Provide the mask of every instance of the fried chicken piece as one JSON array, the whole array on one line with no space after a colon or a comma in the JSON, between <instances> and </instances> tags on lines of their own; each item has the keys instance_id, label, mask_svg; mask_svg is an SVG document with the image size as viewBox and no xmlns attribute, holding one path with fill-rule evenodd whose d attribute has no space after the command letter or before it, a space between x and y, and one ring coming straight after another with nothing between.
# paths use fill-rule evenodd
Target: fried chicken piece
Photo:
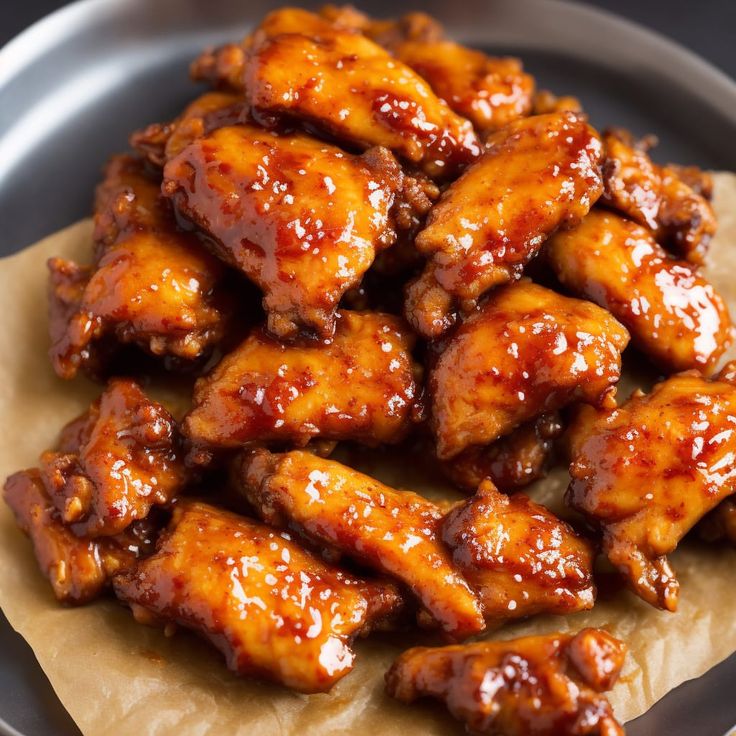
<instances>
[{"instance_id":1,"label":"fried chicken piece","mask_svg":"<svg viewBox=\"0 0 736 736\"><path fill-rule=\"evenodd\" d=\"M579 99L573 96L558 96L548 90L541 89L534 94L532 100L532 115L538 115L563 112L567 111L575 113L584 113L583 108Z\"/></svg>"},{"instance_id":2,"label":"fried chicken piece","mask_svg":"<svg viewBox=\"0 0 736 736\"><path fill-rule=\"evenodd\" d=\"M156 553L131 571L114 578L115 595L130 605L137 619L145 623L175 623L205 636L225 657L229 668L241 675L263 676L304 693L325 692L352 669L355 655L350 645L355 635L363 635L398 610L401 601L397 590L389 583L363 580L330 566L291 540L290 536L253 521L203 503L182 500L176 507L171 524L159 541Z\"/></svg>"},{"instance_id":3,"label":"fried chicken piece","mask_svg":"<svg viewBox=\"0 0 736 736\"><path fill-rule=\"evenodd\" d=\"M192 142L218 128L236 124L241 121L244 115L244 100L240 95L222 92L207 92L188 105L180 116L168 123L154 123L139 131L133 133L130 138L131 145L153 165L163 167L167 161L177 155Z\"/></svg>"},{"instance_id":4,"label":"fried chicken piece","mask_svg":"<svg viewBox=\"0 0 736 736\"><path fill-rule=\"evenodd\" d=\"M635 593L652 605L672 611L677 607L679 584L666 556L675 549L679 541L703 516L736 491L736 469L732 463L736 452L736 388L731 377L725 372L712 381L705 380L696 370L676 375L659 384L648 394L637 393L618 409L597 416L589 414L577 423L570 443L572 455L570 470L572 478L566 497L567 502L602 532L602 549L614 566L625 576Z\"/></svg>"},{"instance_id":5,"label":"fried chicken piece","mask_svg":"<svg viewBox=\"0 0 736 736\"><path fill-rule=\"evenodd\" d=\"M706 195L712 192L712 179L695 167L683 168L672 166L661 167L653 163L647 152L653 143L650 137L637 142L627 130L615 129L604 133L605 159L603 169L604 191L602 201L653 231L660 243L680 257L698 264L702 263L709 243L717 229L717 220Z\"/></svg>"},{"instance_id":6,"label":"fried chicken piece","mask_svg":"<svg viewBox=\"0 0 736 736\"><path fill-rule=\"evenodd\" d=\"M505 641L487 641L437 648L416 647L402 653L385 675L388 694L407 704L423 697L430 697L443 701L452 715L464 723L469 733L481 735L528 736L623 736L624 730L615 719L609 702L601 693L612 688L621 670L626 654L626 645L602 630L587 628L576 634L550 634Z\"/></svg>"},{"instance_id":7,"label":"fried chicken piece","mask_svg":"<svg viewBox=\"0 0 736 736\"><path fill-rule=\"evenodd\" d=\"M521 119L488 138L488 148L483 157L447 189L429 215L426 226L417 236L416 245L429 261L420 277L408 286L405 311L410 324L424 337L437 337L454 322L453 307L458 302L465 312L471 310L480 296L490 288L519 278L525 265L535 256L545 239L558 228L574 226L587 213L602 191L598 167L601 156L600 138L583 118L569 112Z\"/></svg>"},{"instance_id":8,"label":"fried chicken piece","mask_svg":"<svg viewBox=\"0 0 736 736\"><path fill-rule=\"evenodd\" d=\"M348 143L362 147L383 146L407 161L420 167L430 176L444 179L453 177L481 154L480 144L470 122L454 113L449 106L434 93L428 83L387 51L356 30L335 24L305 10L286 8L272 12L255 32L246 54L244 84L246 97L258 121L270 126L283 119L298 120Z\"/></svg>"},{"instance_id":9,"label":"fried chicken piece","mask_svg":"<svg viewBox=\"0 0 736 736\"><path fill-rule=\"evenodd\" d=\"M196 382L193 400L193 408L184 420L183 431L198 452L241 447L252 443L277 442L301 445L316 437L332 440L355 440L372 445L397 442L406 436L416 415L419 390L415 378L416 366L410 353L415 339L398 318L385 314L339 311L334 340L329 344L283 345L260 329L255 330L238 348L223 359L210 374Z\"/></svg>"},{"instance_id":10,"label":"fried chicken piece","mask_svg":"<svg viewBox=\"0 0 736 736\"><path fill-rule=\"evenodd\" d=\"M460 639L477 633L485 627L479 601L464 578L454 568L449 552L442 544L440 535L443 513L437 505L409 491L398 491L337 462L321 458L304 451L274 454L262 451L243 457L241 473L245 495L264 521L277 527L293 529L313 541L327 545L365 565L400 581L416 596L425 610L447 635Z\"/></svg>"},{"instance_id":11,"label":"fried chicken piece","mask_svg":"<svg viewBox=\"0 0 736 736\"><path fill-rule=\"evenodd\" d=\"M576 295L590 299L611 312L630 331L633 344L668 372L697 368L707 373L712 370L731 341L732 327L726 304L707 279L688 263L670 258L647 229L613 213L593 211L573 230L556 234L546 245L547 259L562 284Z\"/></svg>"},{"instance_id":12,"label":"fried chicken piece","mask_svg":"<svg viewBox=\"0 0 736 736\"><path fill-rule=\"evenodd\" d=\"M612 401L620 374L621 353L628 341L628 332L610 314L590 302L569 298L526 280L493 292L478 311L465 320L439 350L439 355L428 376L432 428L437 444L437 456L442 460L450 460L469 447L488 445L530 419L575 401L606 405Z\"/></svg>"},{"instance_id":13,"label":"fried chicken piece","mask_svg":"<svg viewBox=\"0 0 736 736\"><path fill-rule=\"evenodd\" d=\"M122 533L115 536L95 539L77 536L63 523L46 490L40 471L36 468L14 473L6 480L3 497L14 514L19 528L30 537L39 567L51 584L55 596L60 602L76 605L86 603L99 596L108 585L113 575L131 567L137 558L152 546L153 527L146 522L137 522Z\"/></svg>"},{"instance_id":14,"label":"fried chicken piece","mask_svg":"<svg viewBox=\"0 0 736 736\"><path fill-rule=\"evenodd\" d=\"M185 484L186 474L177 447L178 442L174 420L163 406L147 397L138 384L129 379L114 379L86 413L62 432L62 451L46 451L41 457L42 473L51 499L66 524L79 536L107 536L119 533L137 519L145 518L152 507L168 505ZM79 447L70 447L69 437L75 435Z\"/></svg>"},{"instance_id":15,"label":"fried chicken piece","mask_svg":"<svg viewBox=\"0 0 736 736\"><path fill-rule=\"evenodd\" d=\"M693 189L680 178L675 168L667 166L660 169L662 186L661 190L662 198L658 215L659 228L657 232L658 239L670 250L689 261L699 265L703 262L710 242L717 230L717 221L715 213L707 199Z\"/></svg>"},{"instance_id":16,"label":"fried chicken piece","mask_svg":"<svg viewBox=\"0 0 736 736\"><path fill-rule=\"evenodd\" d=\"M243 79L244 69L246 44L228 43L216 48L209 48L204 51L191 63L189 71L191 79L195 81L208 83L218 89L230 92L242 93L244 89Z\"/></svg>"},{"instance_id":17,"label":"fried chicken piece","mask_svg":"<svg viewBox=\"0 0 736 736\"><path fill-rule=\"evenodd\" d=\"M475 495L449 512L443 523L442 538L451 550L455 565L479 596L486 621L497 625L512 619L528 617L540 613L563 615L593 608L596 593L593 578L594 551L590 544L543 506L535 503L522 493L509 497L499 492L491 480L482 481Z\"/></svg>"},{"instance_id":18,"label":"fried chicken piece","mask_svg":"<svg viewBox=\"0 0 736 736\"><path fill-rule=\"evenodd\" d=\"M73 378L81 368L91 373L102 372L114 353L110 346L133 343L155 356L170 357L190 363L206 355L223 336L226 322L231 311L230 299L221 285L225 270L217 260L204 251L195 238L179 231L167 206L160 196L158 182L146 175L141 161L128 156L115 156L107 167L105 180L98 190L95 217L96 265L88 267L57 258L50 259L50 356L55 370L61 378Z\"/></svg>"},{"instance_id":19,"label":"fried chicken piece","mask_svg":"<svg viewBox=\"0 0 736 736\"><path fill-rule=\"evenodd\" d=\"M164 189L180 213L199 225L209 238L208 242L221 258L242 271L263 290L269 331L281 338L294 337L300 329L311 330L323 338L330 338L334 329L336 307L342 295L359 281L372 262L376 252L396 240L391 210L403 185L403 173L390 152L377 148L357 157L302 134L278 134L248 124L221 128L191 143L164 167Z\"/></svg>"},{"instance_id":20,"label":"fried chicken piece","mask_svg":"<svg viewBox=\"0 0 736 736\"><path fill-rule=\"evenodd\" d=\"M489 446L471 446L450 460L439 464L445 474L458 488L473 493L484 479L489 478L504 492L511 493L545 476L555 441L561 434L563 428L558 414L554 412L544 414L520 426Z\"/></svg>"},{"instance_id":21,"label":"fried chicken piece","mask_svg":"<svg viewBox=\"0 0 736 736\"><path fill-rule=\"evenodd\" d=\"M523 71L522 61L512 57L492 57L480 51L466 47L448 40L441 40L432 42L407 40L390 48L395 57L411 68L427 81L437 95L445 101L457 113L470 120L479 133L486 134L499 129L520 118L525 117L531 113L534 78Z\"/></svg>"},{"instance_id":22,"label":"fried chicken piece","mask_svg":"<svg viewBox=\"0 0 736 736\"><path fill-rule=\"evenodd\" d=\"M725 541L736 547L736 503L731 497L723 501L712 511L708 513L698 525L698 530L701 538L708 542L716 542Z\"/></svg>"}]
</instances>

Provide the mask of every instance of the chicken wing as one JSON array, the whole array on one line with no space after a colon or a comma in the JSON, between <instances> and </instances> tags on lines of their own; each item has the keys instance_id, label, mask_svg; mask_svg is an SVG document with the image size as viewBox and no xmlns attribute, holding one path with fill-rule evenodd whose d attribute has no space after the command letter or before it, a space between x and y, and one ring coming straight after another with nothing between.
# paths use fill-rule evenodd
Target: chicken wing
<instances>
[{"instance_id":1,"label":"chicken wing","mask_svg":"<svg viewBox=\"0 0 736 736\"><path fill-rule=\"evenodd\" d=\"M451 550L455 565L479 596L486 621L496 624L541 613L563 615L592 608L596 593L593 578L593 547L547 509L533 502L522 493L509 497L499 492L490 480L483 480L474 497L449 512L443 524L442 538Z\"/></svg>"},{"instance_id":2,"label":"chicken wing","mask_svg":"<svg viewBox=\"0 0 736 736\"><path fill-rule=\"evenodd\" d=\"M615 719L609 702L601 693L612 688L622 668L626 653L625 645L601 629L585 629L576 634L550 634L505 641L488 641L437 648L416 647L401 654L386 675L387 693L403 702L409 703L422 697L430 697L443 701L452 715L464 723L470 734L493 736L623 736L624 730Z\"/></svg>"},{"instance_id":3,"label":"chicken wing","mask_svg":"<svg viewBox=\"0 0 736 736\"><path fill-rule=\"evenodd\" d=\"M294 451L280 455L260 452L244 457L241 472L245 494L264 521L281 528L290 528L314 541L328 545L366 565L401 581L414 593L426 611L447 635L460 639L479 632L485 627L479 601L464 578L453 567L450 555L439 538L443 513L435 504L409 491L398 491L337 462L324 459L303 451Z\"/></svg>"},{"instance_id":4,"label":"chicken wing","mask_svg":"<svg viewBox=\"0 0 736 736\"><path fill-rule=\"evenodd\" d=\"M376 251L394 242L395 234L391 210L403 182L403 172L389 152L378 148L357 157L302 134L280 134L249 125L222 127L190 144L164 167L164 190L180 213L201 227L218 256L240 269L263 290L269 330L280 338L293 337L299 329L309 329L326 339L332 336L335 309L342 295L359 281L373 260Z\"/></svg>"},{"instance_id":5,"label":"chicken wing","mask_svg":"<svg viewBox=\"0 0 736 736\"><path fill-rule=\"evenodd\" d=\"M451 178L481 154L480 144L470 122L454 113L446 103L434 94L429 84L407 66L358 31L332 23L304 10L286 8L270 14L254 34L246 52L244 84L246 97L258 121L271 126L282 119L299 120L348 143L362 147L384 146L433 177Z\"/></svg>"},{"instance_id":6,"label":"chicken wing","mask_svg":"<svg viewBox=\"0 0 736 736\"><path fill-rule=\"evenodd\" d=\"M95 539L75 535L62 521L45 488L41 474L37 468L14 473L7 479L4 489L5 501L13 512L19 528L30 537L39 567L50 583L57 599L64 603L76 605L86 603L99 596L108 585L113 575L133 566L137 557L152 547L153 527L145 522L134 523L120 535Z\"/></svg>"},{"instance_id":7,"label":"chicken wing","mask_svg":"<svg viewBox=\"0 0 736 736\"><path fill-rule=\"evenodd\" d=\"M612 563L626 578L637 595L654 606L674 611L677 605L679 584L666 556L675 549L681 538L708 512L736 491L736 468L732 462L736 452L736 387L727 373L709 382L694 371L676 375L655 386L651 393L635 395L618 409L577 422L570 442L572 454L570 470L572 478L566 497L568 503L602 531L602 549Z\"/></svg>"},{"instance_id":8,"label":"chicken wing","mask_svg":"<svg viewBox=\"0 0 736 736\"><path fill-rule=\"evenodd\" d=\"M415 376L418 369L410 354L415 339L398 318L383 314L339 311L334 340L327 345L286 346L267 335L263 329L256 330L234 351L225 357L209 375L199 380L195 387L192 409L183 422L183 431L199 454L212 450L241 447L251 443L276 442L304 445L312 438L319 437L330 440L357 440L368 444L395 443L407 434L418 411L417 401L419 392Z\"/></svg>"},{"instance_id":9,"label":"chicken wing","mask_svg":"<svg viewBox=\"0 0 736 736\"><path fill-rule=\"evenodd\" d=\"M442 460L450 460L468 447L488 445L530 419L575 401L606 404L611 402L620 376L621 353L628 341L628 332L612 316L592 303L563 296L526 280L493 292L479 310L470 316L445 343L428 375L431 426L437 443L437 455Z\"/></svg>"},{"instance_id":10,"label":"chicken wing","mask_svg":"<svg viewBox=\"0 0 736 736\"><path fill-rule=\"evenodd\" d=\"M177 505L170 527L161 537L155 554L138 564L135 569L114 578L115 595L131 606L138 620L149 623L172 622L200 633L222 652L230 669L242 675L263 676L305 693L326 691L352 669L355 655L350 646L354 636L364 634L399 609L400 595L390 583L364 581L328 565L296 544L289 536L254 521L199 502L185 501Z\"/></svg>"},{"instance_id":11,"label":"chicken wing","mask_svg":"<svg viewBox=\"0 0 736 736\"><path fill-rule=\"evenodd\" d=\"M468 312L484 292L493 287L519 278L527 262L536 255L545 239L559 227L576 225L602 193L599 171L601 144L599 137L583 118L569 112L520 119L491 136L484 156L447 189L429 215L426 226L416 237L416 246L429 260L422 275L407 288L406 317L418 332L427 337L437 337L453 323L456 303Z\"/></svg>"},{"instance_id":12,"label":"chicken wing","mask_svg":"<svg viewBox=\"0 0 736 736\"><path fill-rule=\"evenodd\" d=\"M192 236L179 232L165 202L160 197L158 182L145 174L142 162L129 156L116 156L106 168L106 178L98 190L95 217L96 266L86 267L57 258L50 259L50 329L52 341L50 355L57 374L64 378L73 378L80 368L93 372L102 370L109 358L111 344L134 343L156 356L165 356L191 362L203 356L222 338L227 318L231 310L229 297L222 285L224 270L217 260L204 251Z\"/></svg>"},{"instance_id":13,"label":"chicken wing","mask_svg":"<svg viewBox=\"0 0 736 736\"><path fill-rule=\"evenodd\" d=\"M545 476L556 439L562 434L563 427L556 412L544 414L522 425L489 446L471 446L448 461L441 462L440 466L447 477L458 487L473 494L483 479L490 478L504 493L511 493Z\"/></svg>"},{"instance_id":14,"label":"chicken wing","mask_svg":"<svg viewBox=\"0 0 736 736\"><path fill-rule=\"evenodd\" d=\"M170 123L154 123L139 131L133 133L130 138L131 145L153 165L163 167L167 161L177 155L193 141L204 136L218 128L233 125L241 122L245 114L244 108L245 103L242 97L235 94L223 92L208 92L199 97L187 106L182 114Z\"/></svg>"},{"instance_id":15,"label":"chicken wing","mask_svg":"<svg viewBox=\"0 0 736 736\"><path fill-rule=\"evenodd\" d=\"M695 263L702 263L709 243L718 228L715 215L706 197L709 190L708 178L692 166L688 169L672 166L661 167L653 163L647 152L651 144L651 139L636 141L628 131L613 129L604 134L605 157L603 169L604 191L602 201L653 231L659 241L677 255Z\"/></svg>"},{"instance_id":16,"label":"chicken wing","mask_svg":"<svg viewBox=\"0 0 736 736\"><path fill-rule=\"evenodd\" d=\"M629 329L634 345L668 372L696 368L710 372L732 340L732 328L726 304L706 278L686 262L670 259L647 229L612 213L592 211L576 229L556 234L545 247L548 260L563 285L579 296L590 299L608 310Z\"/></svg>"},{"instance_id":17,"label":"chicken wing","mask_svg":"<svg viewBox=\"0 0 736 736\"><path fill-rule=\"evenodd\" d=\"M538 115L563 112L567 111L575 113L583 113L583 108L579 99L573 96L558 96L548 90L541 89L534 94L532 102L532 115Z\"/></svg>"},{"instance_id":18,"label":"chicken wing","mask_svg":"<svg viewBox=\"0 0 736 736\"><path fill-rule=\"evenodd\" d=\"M167 505L185 484L186 474L177 447L178 442L174 420L163 406L149 399L135 382L125 379L113 379L85 415L64 431L61 451L47 451L41 457L42 473L51 499L66 524L79 536L107 536L119 533L137 519L145 518L152 507ZM70 447L69 434L76 434L78 447Z\"/></svg>"}]
</instances>

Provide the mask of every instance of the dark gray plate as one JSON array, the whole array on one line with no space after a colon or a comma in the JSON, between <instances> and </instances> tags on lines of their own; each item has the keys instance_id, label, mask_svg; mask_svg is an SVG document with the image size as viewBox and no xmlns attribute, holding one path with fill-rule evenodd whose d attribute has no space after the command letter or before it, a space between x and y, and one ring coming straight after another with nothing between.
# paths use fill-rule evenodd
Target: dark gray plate
<instances>
[{"instance_id":1,"label":"dark gray plate","mask_svg":"<svg viewBox=\"0 0 736 736\"><path fill-rule=\"evenodd\" d=\"M276 3L255 0L245 3L222 0L84 0L55 13L28 30L0 51L0 253L9 254L88 214L93 186L106 156L125 147L128 132L147 123L173 116L196 92L185 76L187 63L205 44L236 38ZM519 53L544 87L580 96L596 125L623 125L639 133L656 133L660 139L658 158L736 171L736 84L690 52L634 24L580 5L547 0L474 0L458 3L435 0L422 3L420 8L437 16L457 39L497 52ZM28 647L0 617L0 733L15 733L1 718L27 736L62 736L79 733L57 700ZM736 675L736 656L701 678L677 689L627 729L630 735L720 736L736 722L736 701L731 695ZM378 15L397 14L397 3L364 0L360 7ZM418 3L402 3L401 11L420 7Z\"/></svg>"}]
</instances>

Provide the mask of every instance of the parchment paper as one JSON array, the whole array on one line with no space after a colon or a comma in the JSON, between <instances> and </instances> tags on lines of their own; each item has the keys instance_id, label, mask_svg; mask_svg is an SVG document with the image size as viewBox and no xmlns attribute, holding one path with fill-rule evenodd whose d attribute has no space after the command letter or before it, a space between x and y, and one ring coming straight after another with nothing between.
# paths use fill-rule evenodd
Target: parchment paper
<instances>
[{"instance_id":1,"label":"parchment paper","mask_svg":"<svg viewBox=\"0 0 736 736\"><path fill-rule=\"evenodd\" d=\"M433 703L403 706L383 695L383 673L400 649L391 639L373 637L358 643L358 666L328 694L306 696L229 674L219 655L194 636L181 632L168 639L158 630L136 624L127 610L111 600L72 610L58 605L37 569L28 540L15 528L10 512L0 502L0 605L14 628L28 641L57 693L85 735L162 736L317 734L324 736L346 733L394 735L459 733L458 727ZM564 618L546 616L501 629L493 635L503 639L530 633L600 626L627 641L631 649L628 664L611 697L618 717L625 721L637 716L682 681L699 676L736 650L736 551L688 543L671 556L681 582L681 601L676 615L655 610L626 592L601 597L593 611ZM52 254L87 261L92 226L85 220L0 263L0 413L3 436L0 446L0 478L36 463L39 452L52 445L62 424L82 411L100 389L81 379L67 384L54 377L46 357L46 258ZM736 175L718 174L715 201L721 223L708 270L736 313ZM418 468L381 466L366 455L366 468L405 487L438 492L434 479L423 478ZM534 489L535 497L557 506L568 479L564 471L557 471Z\"/></svg>"}]
</instances>

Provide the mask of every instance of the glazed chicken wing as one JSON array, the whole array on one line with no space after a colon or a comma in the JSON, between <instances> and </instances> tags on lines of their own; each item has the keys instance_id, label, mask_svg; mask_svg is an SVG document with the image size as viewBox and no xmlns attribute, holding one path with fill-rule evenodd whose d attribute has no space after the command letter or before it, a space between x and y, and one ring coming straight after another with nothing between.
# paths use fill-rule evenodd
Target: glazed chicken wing
<instances>
[{"instance_id":1,"label":"glazed chicken wing","mask_svg":"<svg viewBox=\"0 0 736 736\"><path fill-rule=\"evenodd\" d=\"M443 539L451 550L455 565L479 596L486 620L496 624L541 613L563 615L592 608L595 598L595 587L593 581L593 547L544 507L533 502L522 493L509 497L499 492L490 480L483 480L474 497L449 512L443 524Z\"/></svg>"},{"instance_id":2,"label":"glazed chicken wing","mask_svg":"<svg viewBox=\"0 0 736 736\"><path fill-rule=\"evenodd\" d=\"M487 446L471 446L450 460L440 464L444 473L455 485L463 490L473 493L484 479L489 478L505 493L511 493L526 486L545 475L556 439L562 434L563 427L556 412L539 415L541 416L521 425L507 435Z\"/></svg>"},{"instance_id":3,"label":"glazed chicken wing","mask_svg":"<svg viewBox=\"0 0 736 736\"><path fill-rule=\"evenodd\" d=\"M397 317L383 314L340 311L338 315L335 336L332 343L300 346L283 345L260 329L255 331L234 351L225 357L210 374L197 382L193 401L194 407L184 420L184 433L198 451L240 447L250 443L283 442L305 445L311 438L319 437L330 440L355 440L371 444L397 442L405 436L417 411L418 388L415 378L416 367L410 352L415 339Z\"/></svg>"},{"instance_id":4,"label":"glazed chicken wing","mask_svg":"<svg viewBox=\"0 0 736 736\"><path fill-rule=\"evenodd\" d=\"M14 473L7 479L4 489L4 498L14 515L19 528L30 537L39 567L50 583L57 599L64 603L76 605L86 603L97 597L108 585L112 576L133 565L138 557L152 546L153 528L144 522L134 524L121 534L97 539L77 536L65 525L46 490L42 476L37 468Z\"/></svg>"},{"instance_id":5,"label":"glazed chicken wing","mask_svg":"<svg viewBox=\"0 0 736 736\"><path fill-rule=\"evenodd\" d=\"M599 137L583 118L569 112L527 118L513 123L489 138L486 154L446 190L428 217L426 226L416 237L416 246L429 260L423 274L407 288L406 312L409 322L425 337L436 337L452 325L456 303L468 312L487 289L519 278L527 262L535 256L545 239L559 227L575 225L588 211L602 191L599 169L601 146Z\"/></svg>"},{"instance_id":6,"label":"glazed chicken wing","mask_svg":"<svg viewBox=\"0 0 736 736\"><path fill-rule=\"evenodd\" d=\"M488 641L437 648L416 647L402 653L385 676L388 694L407 704L422 697L430 697L443 701L452 715L464 723L469 733L485 736L622 736L624 731L615 719L609 702L601 693L612 688L622 668L626 652L625 644L599 629L585 629L576 634L551 634L506 641Z\"/></svg>"},{"instance_id":7,"label":"glazed chicken wing","mask_svg":"<svg viewBox=\"0 0 736 736\"><path fill-rule=\"evenodd\" d=\"M454 568L449 553L440 540L440 528L443 515L439 507L414 493L396 490L337 462L323 459L303 451L294 451L280 455L261 452L243 458L242 472L245 494L264 520L275 526L293 529L314 541L328 545L366 565L401 581L415 594L426 611L448 635L459 639L477 633L485 627L479 601L464 579Z\"/></svg>"},{"instance_id":8,"label":"glazed chicken wing","mask_svg":"<svg viewBox=\"0 0 736 736\"><path fill-rule=\"evenodd\" d=\"M182 114L170 123L154 123L132 134L130 139L131 145L153 165L163 167L167 161L177 155L193 141L221 127L233 125L241 121L244 115L244 100L239 95L223 92L208 92L199 97L187 106Z\"/></svg>"},{"instance_id":9,"label":"glazed chicken wing","mask_svg":"<svg viewBox=\"0 0 736 736\"><path fill-rule=\"evenodd\" d=\"M548 90L540 89L534 94L532 102L532 115L538 115L563 112L567 111L575 113L583 113L583 108L579 99L573 96L557 96Z\"/></svg>"},{"instance_id":10,"label":"glazed chicken wing","mask_svg":"<svg viewBox=\"0 0 736 736\"><path fill-rule=\"evenodd\" d=\"M621 353L628 341L627 331L608 313L590 302L568 298L524 280L492 293L480 310L469 317L445 343L428 377L432 429L437 443L437 455L442 460L450 460L468 447L488 445L528 420L574 401L610 404L620 373Z\"/></svg>"},{"instance_id":11,"label":"glazed chicken wing","mask_svg":"<svg viewBox=\"0 0 736 736\"><path fill-rule=\"evenodd\" d=\"M689 264L669 258L647 229L613 213L593 210L575 230L555 234L546 247L547 259L563 285L579 296L590 299L608 310L629 329L634 345L667 371L674 371L698 368L706 372L711 371L730 343L732 328L726 305L707 279Z\"/></svg>"},{"instance_id":12,"label":"glazed chicken wing","mask_svg":"<svg viewBox=\"0 0 736 736\"><path fill-rule=\"evenodd\" d=\"M572 458L570 469L572 479L567 495L567 502L601 530L603 551L637 594L650 604L673 611L677 605L679 584L666 556L675 549L679 541L703 516L736 491L736 388L727 374L709 382L692 370L674 376L656 386L649 395L637 394L615 411L596 416L587 416L576 424L571 440Z\"/></svg>"},{"instance_id":13,"label":"glazed chicken wing","mask_svg":"<svg viewBox=\"0 0 736 736\"><path fill-rule=\"evenodd\" d=\"M470 122L453 112L414 71L356 30L335 24L306 11L286 7L269 15L253 36L246 53L244 84L246 98L259 121L269 124L285 118L299 120L339 139L361 147L382 146L409 162L417 165L432 177L451 178L480 154L480 144Z\"/></svg>"},{"instance_id":14,"label":"glazed chicken wing","mask_svg":"<svg viewBox=\"0 0 736 736\"><path fill-rule=\"evenodd\" d=\"M111 343L134 343L156 356L167 356L186 361L193 361L209 351L223 336L225 322L230 311L229 300L222 287L223 268L219 262L203 250L193 237L177 230L174 220L159 191L159 182L146 174L141 161L128 156L116 156L108 164L105 180L98 189L95 216L96 266L85 267L57 258L50 259L50 305L51 359L57 373L64 378L72 378L80 368L95 372L103 370Z\"/></svg>"},{"instance_id":15,"label":"glazed chicken wing","mask_svg":"<svg viewBox=\"0 0 736 736\"><path fill-rule=\"evenodd\" d=\"M673 166L661 167L653 163L648 154L650 140L637 141L626 131L616 129L605 132L604 139L605 156L603 169L604 191L602 201L653 231L659 241L667 248L679 256L696 263L702 262L709 243L717 228L715 215L706 197L709 190L708 178L696 169L683 169Z\"/></svg>"},{"instance_id":16,"label":"glazed chicken wing","mask_svg":"<svg viewBox=\"0 0 736 736\"><path fill-rule=\"evenodd\" d=\"M107 536L119 533L137 519L144 519L152 507L167 505L184 485L186 474L178 453L175 423L164 407L148 398L134 381L114 378L86 414L63 431L60 451L47 451L41 457L42 471L51 499L64 521L77 534L87 536ZM76 434L77 447L63 439Z\"/></svg>"},{"instance_id":17,"label":"glazed chicken wing","mask_svg":"<svg viewBox=\"0 0 736 736\"><path fill-rule=\"evenodd\" d=\"M391 209L404 178L400 168L389 152L376 149L359 156L344 153L340 149L301 134L280 134L249 125L222 127L190 144L164 167L164 190L180 213L200 226L217 254L241 270L263 290L269 331L282 338L293 336L300 329L308 329L327 339L332 335L336 305L347 290L358 283L370 265L377 250L391 244L395 238Z\"/></svg>"},{"instance_id":18,"label":"glazed chicken wing","mask_svg":"<svg viewBox=\"0 0 736 736\"><path fill-rule=\"evenodd\" d=\"M161 537L155 555L139 563L135 569L115 578L114 589L119 598L129 604L141 622L172 622L200 633L222 652L230 669L240 674L264 676L301 692L324 692L352 669L355 655L350 646L355 635L364 634L398 609L401 597L390 583L363 581L328 565L299 546L288 536L259 523L199 502L185 501L178 505L169 528Z\"/></svg>"}]
</instances>

